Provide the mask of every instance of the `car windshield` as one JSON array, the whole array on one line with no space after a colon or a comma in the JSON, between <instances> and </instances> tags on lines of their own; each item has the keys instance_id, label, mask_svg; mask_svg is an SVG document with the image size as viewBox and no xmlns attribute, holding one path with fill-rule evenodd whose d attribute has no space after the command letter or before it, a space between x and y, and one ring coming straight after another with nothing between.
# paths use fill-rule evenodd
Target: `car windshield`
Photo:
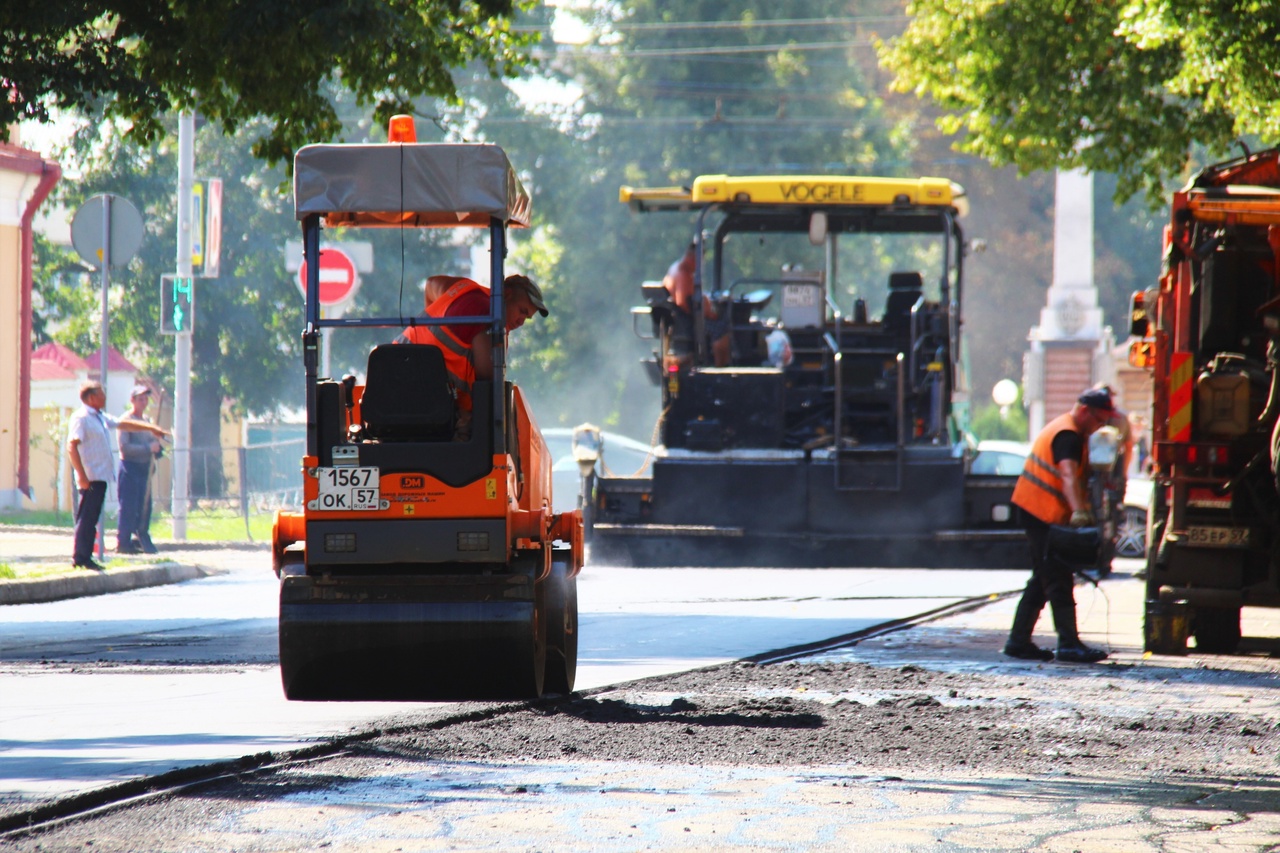
<instances>
[{"instance_id":1,"label":"car windshield","mask_svg":"<svg viewBox=\"0 0 1280 853\"><path fill-rule=\"evenodd\" d=\"M925 299L939 301L943 253L943 240L938 234L840 234L834 244L839 275L836 282L825 282L820 271L825 270L826 256L824 246L812 246L807 234L771 233L729 234L724 239L721 273L715 287L735 299L759 288L782 288L787 282L820 284L836 304L847 308L856 300L863 302L870 316L878 319L886 309L891 274L896 271L913 271L921 273L918 279ZM785 298L775 298L769 306L761 310L759 320L776 319L784 309ZM785 267L779 267L779 258L785 262Z\"/></svg>"},{"instance_id":2,"label":"car windshield","mask_svg":"<svg viewBox=\"0 0 1280 853\"><path fill-rule=\"evenodd\" d=\"M979 449L971 464L970 473L980 475L1017 476L1022 472L1025 463L1027 452L1023 449L1012 447L985 447L979 444Z\"/></svg>"}]
</instances>

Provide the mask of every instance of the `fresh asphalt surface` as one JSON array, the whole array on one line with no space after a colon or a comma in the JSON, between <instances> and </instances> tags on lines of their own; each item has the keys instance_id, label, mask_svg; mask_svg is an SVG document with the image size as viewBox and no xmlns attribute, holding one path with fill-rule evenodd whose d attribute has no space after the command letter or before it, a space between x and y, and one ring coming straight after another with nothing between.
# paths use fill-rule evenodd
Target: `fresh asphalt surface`
<instances>
[{"instance_id":1,"label":"fresh asphalt surface","mask_svg":"<svg viewBox=\"0 0 1280 853\"><path fill-rule=\"evenodd\" d=\"M164 555L223 573L183 583L109 595L39 604L9 605L0 609L0 806L8 810L170 770L270 751L280 752L385 724L410 714L417 720L445 716L453 705L408 703L289 703L282 697L276 665L276 584L265 549L186 550L170 544ZM796 570L724 569L629 569L589 565L579 580L580 644L577 688L587 689L715 664L850 633L933 610L966 599L1014 590L1026 580L1023 572L848 569ZM12 547L14 538L0 530L0 541Z\"/></svg>"}]
</instances>

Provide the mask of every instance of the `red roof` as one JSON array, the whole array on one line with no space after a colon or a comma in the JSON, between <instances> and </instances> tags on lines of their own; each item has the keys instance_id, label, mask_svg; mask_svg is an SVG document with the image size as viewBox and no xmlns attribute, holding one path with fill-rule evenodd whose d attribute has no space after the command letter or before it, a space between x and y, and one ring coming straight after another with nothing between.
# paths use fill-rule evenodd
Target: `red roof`
<instances>
[{"instance_id":1,"label":"red roof","mask_svg":"<svg viewBox=\"0 0 1280 853\"><path fill-rule=\"evenodd\" d=\"M52 362L73 373L78 371L91 369L89 363L67 347L55 342L49 342L36 349L32 354L33 372L37 361L43 361Z\"/></svg>"},{"instance_id":2,"label":"red roof","mask_svg":"<svg viewBox=\"0 0 1280 853\"><path fill-rule=\"evenodd\" d=\"M41 155L37 152L9 142L0 142L0 151L14 157L18 157L31 160L38 163L42 160Z\"/></svg>"},{"instance_id":3,"label":"red roof","mask_svg":"<svg viewBox=\"0 0 1280 853\"><path fill-rule=\"evenodd\" d=\"M126 357L113 347L108 347L108 372L127 372L135 374L139 372L137 367L130 362ZM99 370L101 363L101 348L92 353L85 359L91 370Z\"/></svg>"},{"instance_id":4,"label":"red roof","mask_svg":"<svg viewBox=\"0 0 1280 853\"><path fill-rule=\"evenodd\" d=\"M76 379L77 372L52 359L33 358L31 362L31 380L36 381Z\"/></svg>"}]
</instances>

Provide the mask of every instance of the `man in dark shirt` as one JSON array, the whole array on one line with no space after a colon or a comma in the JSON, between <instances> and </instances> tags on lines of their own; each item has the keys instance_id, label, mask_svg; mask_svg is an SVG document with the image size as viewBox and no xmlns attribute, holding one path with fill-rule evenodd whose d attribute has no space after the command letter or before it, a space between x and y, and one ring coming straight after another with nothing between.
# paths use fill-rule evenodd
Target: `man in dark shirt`
<instances>
[{"instance_id":1,"label":"man in dark shirt","mask_svg":"<svg viewBox=\"0 0 1280 853\"><path fill-rule=\"evenodd\" d=\"M142 552L153 553L158 552L149 535L152 503L150 485L153 461L162 448L156 436L140 431L119 430L117 436L120 459L117 480L119 507L117 538L118 553L133 554ZM140 384L132 388L129 416L138 421L149 421L144 414L152 393L148 386Z\"/></svg>"},{"instance_id":2,"label":"man in dark shirt","mask_svg":"<svg viewBox=\"0 0 1280 853\"><path fill-rule=\"evenodd\" d=\"M1071 411L1050 421L1036 438L1014 490L1013 502L1019 509L1029 544L1033 572L1019 603L1003 654L1020 659L1091 663L1107 658L1106 652L1086 646L1079 638L1075 611L1073 567L1048 556L1050 525L1092 526L1096 523L1085 488L1088 436L1114 418L1116 412L1108 389L1091 389L1083 393ZM1033 629L1046 602L1050 604L1058 637L1057 652L1039 648L1032 640Z\"/></svg>"}]
</instances>

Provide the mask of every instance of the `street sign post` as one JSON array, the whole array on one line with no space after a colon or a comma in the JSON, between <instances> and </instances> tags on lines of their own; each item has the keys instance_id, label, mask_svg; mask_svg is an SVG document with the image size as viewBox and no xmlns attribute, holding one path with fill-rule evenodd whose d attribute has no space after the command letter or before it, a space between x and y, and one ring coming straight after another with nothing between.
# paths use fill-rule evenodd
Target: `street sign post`
<instances>
[{"instance_id":1,"label":"street sign post","mask_svg":"<svg viewBox=\"0 0 1280 853\"><path fill-rule=\"evenodd\" d=\"M321 306L327 308L344 304L354 297L358 291L360 282L353 259L345 251L335 248L325 248L320 251L319 262L319 301ZM307 266L304 259L299 268L298 284L304 295L306 290Z\"/></svg>"},{"instance_id":2,"label":"street sign post","mask_svg":"<svg viewBox=\"0 0 1280 853\"><path fill-rule=\"evenodd\" d=\"M206 207L207 211L205 233L205 240L202 277L209 278L216 278L220 276L223 184L222 179L212 178L206 180Z\"/></svg>"},{"instance_id":3,"label":"street sign post","mask_svg":"<svg viewBox=\"0 0 1280 853\"><path fill-rule=\"evenodd\" d=\"M108 296L111 266L124 266L133 258L141 244L143 233L143 221L136 208L127 199L111 194L99 194L88 199L79 209L73 218L71 228L73 245L84 260L101 272L100 369L100 380L105 391L108 385L109 333ZM105 555L104 519L100 515L97 532L97 549L100 560Z\"/></svg>"},{"instance_id":4,"label":"street sign post","mask_svg":"<svg viewBox=\"0 0 1280 853\"><path fill-rule=\"evenodd\" d=\"M319 302L324 314L334 318L340 318L348 304L359 290L360 281L354 260L347 252L337 248L330 247L321 249L319 256L318 272ZM327 376L331 375L330 352L331 327L321 329L321 356L323 373ZM299 267L298 286L306 298L308 266L304 258Z\"/></svg>"},{"instance_id":5,"label":"street sign post","mask_svg":"<svg viewBox=\"0 0 1280 853\"><path fill-rule=\"evenodd\" d=\"M140 247L144 233L142 217L135 206L125 198L111 194L98 194L85 201L73 217L71 231L73 245L82 259L96 270L104 269L104 256L110 267L122 267L132 259Z\"/></svg>"},{"instance_id":6,"label":"street sign post","mask_svg":"<svg viewBox=\"0 0 1280 853\"><path fill-rule=\"evenodd\" d=\"M205 205L205 186L203 181L194 181L192 190L192 264L195 269L203 266L205 257L205 232L206 228Z\"/></svg>"}]
</instances>

